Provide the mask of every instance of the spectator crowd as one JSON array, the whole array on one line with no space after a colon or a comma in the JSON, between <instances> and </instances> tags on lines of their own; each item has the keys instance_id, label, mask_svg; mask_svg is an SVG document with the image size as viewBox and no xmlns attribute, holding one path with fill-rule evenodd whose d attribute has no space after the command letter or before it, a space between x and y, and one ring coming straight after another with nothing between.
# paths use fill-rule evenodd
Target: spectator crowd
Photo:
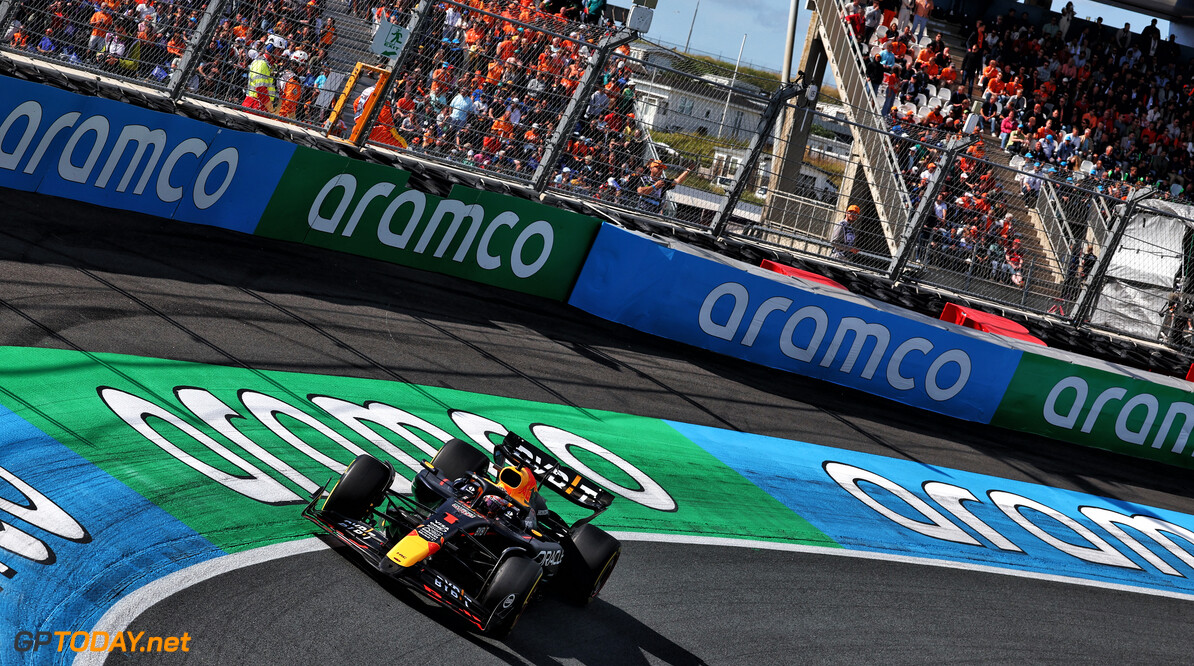
<instances>
[{"instance_id":1,"label":"spectator crowd","mask_svg":"<svg viewBox=\"0 0 1194 666\"><path fill-rule=\"evenodd\" d=\"M1118 28L1077 20L1072 3L1038 21L1014 8L994 18L960 26L966 52L954 54L941 34L928 34L923 17L933 12L933 0L876 0L868 4L847 3L843 16L863 56L867 77L889 129L924 143L901 149L901 169L915 203L944 157L940 148L950 136L973 135L977 140L954 165L943 201L934 202L934 221L921 237L921 246L942 252L946 262L957 256L990 266L996 279L1015 280L1020 229L1027 217L1010 213L1035 206L1044 179L1074 183L1121 200L1137 188L1150 185L1165 197L1180 195L1189 184L1194 150L1194 106L1190 100L1194 63L1185 59L1173 36L1163 40L1156 19L1136 33L1128 23ZM986 150L1003 151L1024 174L1017 178L1018 191L1009 192L991 170ZM1062 197L1073 204L1075 189Z\"/></svg>"},{"instance_id":2,"label":"spectator crowd","mask_svg":"<svg viewBox=\"0 0 1194 666\"><path fill-rule=\"evenodd\" d=\"M628 45L611 53L571 127L558 127L600 39L616 29L605 15L605 0L464 0L437 3L408 44L387 100L375 99L381 87L360 85L347 96L344 83L357 61L388 67L388 62L368 53L367 44L342 45L335 13L376 33L387 22L405 26L419 2L413 0L232 0L222 5L184 85L192 95L243 105L246 110L328 129L333 135L348 137L378 104L377 123L368 129L368 140L483 169L530 177L544 158L545 146L558 129L566 140L550 179L554 186L659 211L667 191L690 176L691 168L669 178L666 165L646 153L646 136L636 121ZM183 65L182 54L199 35L206 5L198 0L18 0L9 15L4 40L7 45L134 79L164 83Z\"/></svg>"}]
</instances>

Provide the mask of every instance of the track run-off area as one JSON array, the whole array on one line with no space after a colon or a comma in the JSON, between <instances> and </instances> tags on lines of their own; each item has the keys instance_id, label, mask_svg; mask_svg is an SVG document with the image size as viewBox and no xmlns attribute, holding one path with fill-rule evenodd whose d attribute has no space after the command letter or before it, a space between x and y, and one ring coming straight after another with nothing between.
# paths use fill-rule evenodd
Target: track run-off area
<instances>
[{"instance_id":1,"label":"track run-off area","mask_svg":"<svg viewBox=\"0 0 1194 666\"><path fill-rule=\"evenodd\" d=\"M930 414L833 385L759 367L644 335L549 301L357 257L5 190L0 220L0 522L0 663L388 663L407 656L464 663L735 663L760 657L783 662L1186 662L1194 643L1184 628L1194 591L1194 507L1191 472ZM601 598L584 610L548 598L530 608L509 641L473 636L448 612L378 580L298 517L305 498L363 450L393 461L405 478L449 436L485 445L508 430L532 439L619 496L598 523L624 540L624 557ZM187 637L186 652L72 651L70 643L106 646L115 638Z\"/></svg>"}]
</instances>

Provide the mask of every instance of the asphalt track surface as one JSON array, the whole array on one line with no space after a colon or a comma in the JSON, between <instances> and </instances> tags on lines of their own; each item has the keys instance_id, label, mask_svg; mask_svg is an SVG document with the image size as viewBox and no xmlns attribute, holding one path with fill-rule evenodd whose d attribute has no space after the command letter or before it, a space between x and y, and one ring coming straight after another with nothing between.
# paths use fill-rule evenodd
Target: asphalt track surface
<instances>
[{"instance_id":1,"label":"asphalt track surface","mask_svg":"<svg viewBox=\"0 0 1194 666\"><path fill-rule=\"evenodd\" d=\"M225 365L393 380L644 415L798 440L1043 484L1194 514L1194 473L928 414L840 387L750 365L636 333L551 302L360 258L0 189L0 344L111 352ZM583 611L549 600L528 610L511 640L501 643L471 635L447 611L380 584L336 550L322 550L241 569L201 582L153 606L128 627L151 636L190 632L192 651L154 657L170 663L537 663L684 664L864 662L869 663L1188 663L1194 645L1186 620L1194 607L1187 601L991 574L870 560L737 548L630 542L602 598ZM149 662L116 654L107 663Z\"/></svg>"}]
</instances>

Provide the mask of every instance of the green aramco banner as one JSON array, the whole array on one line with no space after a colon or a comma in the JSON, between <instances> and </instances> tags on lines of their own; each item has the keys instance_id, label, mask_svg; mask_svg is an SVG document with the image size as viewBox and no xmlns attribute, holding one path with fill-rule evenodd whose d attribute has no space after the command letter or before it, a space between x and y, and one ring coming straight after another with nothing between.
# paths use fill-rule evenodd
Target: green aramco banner
<instances>
[{"instance_id":1,"label":"green aramco banner","mask_svg":"<svg viewBox=\"0 0 1194 666\"><path fill-rule=\"evenodd\" d=\"M1194 467L1194 448L1186 448L1194 424L1194 394L1177 386L1156 383L1154 377L1137 378L1118 372L1097 369L1048 357L1025 353L1011 383L991 423L998 426L1044 435L1052 438L1185 467Z\"/></svg>"},{"instance_id":2,"label":"green aramco banner","mask_svg":"<svg viewBox=\"0 0 1194 666\"><path fill-rule=\"evenodd\" d=\"M446 199L408 187L409 172L305 148L297 149L258 226L255 234L303 243L449 275L558 300L565 300L601 223L597 219L510 196L455 186Z\"/></svg>"}]
</instances>

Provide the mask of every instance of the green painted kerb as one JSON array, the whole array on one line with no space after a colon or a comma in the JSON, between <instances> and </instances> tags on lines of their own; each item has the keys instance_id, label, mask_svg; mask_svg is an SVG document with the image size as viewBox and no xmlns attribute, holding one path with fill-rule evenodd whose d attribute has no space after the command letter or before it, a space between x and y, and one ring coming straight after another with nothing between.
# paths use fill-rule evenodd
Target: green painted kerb
<instances>
[{"instance_id":1,"label":"green painted kerb","mask_svg":"<svg viewBox=\"0 0 1194 666\"><path fill-rule=\"evenodd\" d=\"M458 277L562 301L566 299L600 225L597 219L514 197L455 186L446 199L407 187L410 173L301 147L296 150L257 227L256 234L303 243Z\"/></svg>"},{"instance_id":2,"label":"green painted kerb","mask_svg":"<svg viewBox=\"0 0 1194 666\"><path fill-rule=\"evenodd\" d=\"M484 440L486 431L508 429L557 451L563 450L613 484L618 500L597 522L606 529L751 538L823 546L838 545L793 512L664 423L656 419L375 380L261 371L116 355L40 349L0 348L0 402L231 553L312 534L311 525L298 518L302 496L334 475L328 466L351 462L354 448L391 460L407 479L414 475L403 463L429 458L444 437ZM583 514L559 497L551 505L573 519Z\"/></svg>"},{"instance_id":3,"label":"green painted kerb","mask_svg":"<svg viewBox=\"0 0 1194 666\"><path fill-rule=\"evenodd\" d=\"M1113 372L1094 369L1044 356L1025 353L992 421L994 425L1180 466L1194 468L1194 451L1188 440L1194 421L1194 393Z\"/></svg>"}]
</instances>

